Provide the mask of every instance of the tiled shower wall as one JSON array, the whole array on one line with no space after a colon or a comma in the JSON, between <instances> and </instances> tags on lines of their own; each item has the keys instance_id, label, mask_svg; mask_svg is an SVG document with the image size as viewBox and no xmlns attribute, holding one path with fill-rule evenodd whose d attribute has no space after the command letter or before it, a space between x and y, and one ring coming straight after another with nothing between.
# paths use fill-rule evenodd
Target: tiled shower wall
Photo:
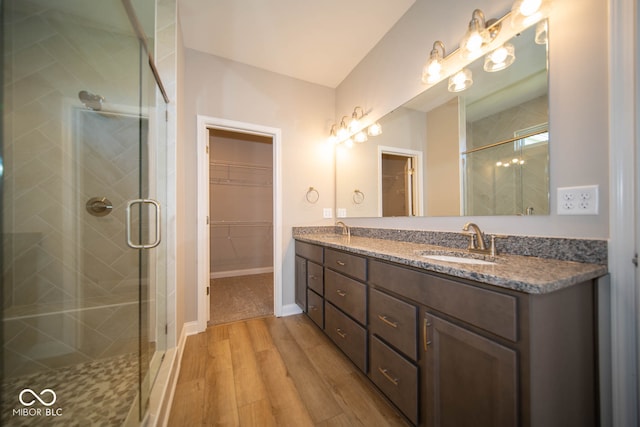
<instances>
[{"instance_id":1,"label":"tiled shower wall","mask_svg":"<svg viewBox=\"0 0 640 427\"><path fill-rule=\"evenodd\" d=\"M534 207L534 214L548 214L549 204L549 169L547 144L528 148L523 153L526 162L524 165L507 168L495 166L498 160L511 160L514 155L513 144L506 144L502 146L475 152L467 156L465 169L466 175L466 215L509 215L524 214L527 207ZM494 142L513 138L514 134L506 133L504 130L523 129L546 123L548 119L548 97L544 95L512 108L473 122L467 128L467 149L478 148Z\"/></svg>"},{"instance_id":2,"label":"tiled shower wall","mask_svg":"<svg viewBox=\"0 0 640 427\"><path fill-rule=\"evenodd\" d=\"M132 197L130 188L137 189L138 120L119 115L104 114L86 111L78 99L78 92L84 90L105 96L105 110L119 110L138 105L139 69L139 46L125 19L121 28L50 9L47 1L6 1L4 92L4 156L3 233L5 240L3 287L5 356L4 371L14 376L136 350L137 293L134 299L137 261L124 243L124 200ZM112 214L99 218L88 215L84 208L85 201L92 196L106 196L115 204Z\"/></svg>"}]
</instances>

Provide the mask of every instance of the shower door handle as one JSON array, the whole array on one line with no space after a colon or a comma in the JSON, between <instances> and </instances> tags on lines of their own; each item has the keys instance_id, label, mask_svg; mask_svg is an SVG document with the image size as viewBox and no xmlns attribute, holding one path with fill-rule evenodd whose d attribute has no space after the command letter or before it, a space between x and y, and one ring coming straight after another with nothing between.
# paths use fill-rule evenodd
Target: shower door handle
<instances>
[{"instance_id":1,"label":"shower door handle","mask_svg":"<svg viewBox=\"0 0 640 427\"><path fill-rule=\"evenodd\" d=\"M136 199L128 201L126 209L126 237L128 246L135 249L150 249L159 245L161 241L161 208L159 202L152 199ZM131 208L135 205L143 205L145 204L149 204L155 207L155 240L147 244L137 244L132 241L131 234Z\"/></svg>"}]
</instances>

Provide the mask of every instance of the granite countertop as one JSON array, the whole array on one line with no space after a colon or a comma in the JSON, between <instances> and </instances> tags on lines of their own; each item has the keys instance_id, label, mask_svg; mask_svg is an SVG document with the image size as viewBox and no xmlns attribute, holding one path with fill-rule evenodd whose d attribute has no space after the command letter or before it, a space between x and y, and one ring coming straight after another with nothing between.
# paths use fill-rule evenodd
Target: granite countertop
<instances>
[{"instance_id":1,"label":"granite countertop","mask_svg":"<svg viewBox=\"0 0 640 427\"><path fill-rule=\"evenodd\" d=\"M349 240L343 235L322 233L324 234L294 234L295 239L378 259L419 268L430 271L532 294L543 294L552 292L602 276L607 273L606 265L506 254L499 254L494 258L483 255L469 254L464 250L440 246L367 237L353 236ZM482 265L433 260L422 256L426 252L430 255L461 255L495 262L490 265Z\"/></svg>"}]
</instances>

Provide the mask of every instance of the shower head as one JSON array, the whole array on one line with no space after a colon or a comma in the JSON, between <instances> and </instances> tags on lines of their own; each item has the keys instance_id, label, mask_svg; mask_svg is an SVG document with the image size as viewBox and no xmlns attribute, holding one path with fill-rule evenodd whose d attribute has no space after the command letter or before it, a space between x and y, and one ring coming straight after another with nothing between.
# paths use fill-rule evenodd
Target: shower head
<instances>
[{"instance_id":1,"label":"shower head","mask_svg":"<svg viewBox=\"0 0 640 427\"><path fill-rule=\"evenodd\" d=\"M78 93L79 100L89 109L96 111L100 111L102 108L102 104L105 99L102 96L90 93L84 90L83 90Z\"/></svg>"}]
</instances>

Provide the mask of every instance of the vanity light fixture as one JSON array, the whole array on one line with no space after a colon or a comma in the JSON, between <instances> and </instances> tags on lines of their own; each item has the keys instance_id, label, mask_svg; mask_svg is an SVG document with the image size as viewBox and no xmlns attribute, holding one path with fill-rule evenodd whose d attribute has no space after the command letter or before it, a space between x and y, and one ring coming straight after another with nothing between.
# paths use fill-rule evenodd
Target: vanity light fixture
<instances>
[{"instance_id":1,"label":"vanity light fixture","mask_svg":"<svg viewBox=\"0 0 640 427\"><path fill-rule=\"evenodd\" d=\"M367 130L367 134L370 136L377 136L381 134L382 132L382 128L378 121L369 126Z\"/></svg>"},{"instance_id":2,"label":"vanity light fixture","mask_svg":"<svg viewBox=\"0 0 640 427\"><path fill-rule=\"evenodd\" d=\"M488 72L493 72L502 70L507 68L513 63L515 59L514 47L511 43L506 43L501 46L485 56L484 66L484 70Z\"/></svg>"},{"instance_id":3,"label":"vanity light fixture","mask_svg":"<svg viewBox=\"0 0 640 427\"><path fill-rule=\"evenodd\" d=\"M348 136L349 138L349 130L345 121L345 118L348 119L348 116L343 116L340 123L339 127L337 131L337 135L338 141L344 141Z\"/></svg>"},{"instance_id":4,"label":"vanity light fixture","mask_svg":"<svg viewBox=\"0 0 640 427\"><path fill-rule=\"evenodd\" d=\"M514 4L511 10L512 18L512 26L519 28L527 27L540 20L542 16L547 15L551 6L551 0L517 0Z\"/></svg>"},{"instance_id":5,"label":"vanity light fixture","mask_svg":"<svg viewBox=\"0 0 640 427\"><path fill-rule=\"evenodd\" d=\"M495 19L487 23L483 12L479 9L475 9L472 14L472 18L469 23L467 32L460 42L460 48L464 57L470 59L474 59L482 54L482 48L498 35L500 28L500 24L496 24Z\"/></svg>"},{"instance_id":6,"label":"vanity light fixture","mask_svg":"<svg viewBox=\"0 0 640 427\"><path fill-rule=\"evenodd\" d=\"M352 114L350 123L349 124L348 130L352 133L358 132L360 130L361 126L360 120L365 116L364 111L361 106L356 106ZM358 116L358 110L360 110L360 114Z\"/></svg>"},{"instance_id":7,"label":"vanity light fixture","mask_svg":"<svg viewBox=\"0 0 640 427\"><path fill-rule=\"evenodd\" d=\"M434 83L439 80L442 74L443 65L443 61L445 57L445 47L443 42L438 40L439 41L434 42L433 47L430 53L429 58L423 69L422 76L422 82L426 84Z\"/></svg>"},{"instance_id":8,"label":"vanity light fixture","mask_svg":"<svg viewBox=\"0 0 640 427\"><path fill-rule=\"evenodd\" d=\"M328 139L328 142L331 144L336 144L339 142L338 139L336 132L336 124L333 124L330 130L330 135Z\"/></svg>"},{"instance_id":9,"label":"vanity light fixture","mask_svg":"<svg viewBox=\"0 0 640 427\"><path fill-rule=\"evenodd\" d=\"M469 88L473 83L471 70L464 68L449 78L448 87L449 92L459 92Z\"/></svg>"}]
</instances>

